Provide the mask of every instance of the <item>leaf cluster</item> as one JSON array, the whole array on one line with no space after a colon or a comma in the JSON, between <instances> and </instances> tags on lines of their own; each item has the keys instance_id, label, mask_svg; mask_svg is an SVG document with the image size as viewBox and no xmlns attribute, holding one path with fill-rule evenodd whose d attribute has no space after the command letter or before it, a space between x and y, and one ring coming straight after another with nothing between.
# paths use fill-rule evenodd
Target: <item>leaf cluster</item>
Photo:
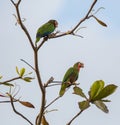
<instances>
[{"instance_id":1,"label":"leaf cluster","mask_svg":"<svg viewBox=\"0 0 120 125\"><path fill-rule=\"evenodd\" d=\"M25 74L26 69L25 68L21 68L20 71L16 65L16 71L20 78L25 81L27 82L31 82L34 78L32 77L26 76L32 74L32 72L31 72L27 74Z\"/></svg>"},{"instance_id":2,"label":"leaf cluster","mask_svg":"<svg viewBox=\"0 0 120 125\"><path fill-rule=\"evenodd\" d=\"M98 80L94 82L90 88L88 95L89 95L89 98L87 98L85 94L84 94L82 89L81 88L76 86L72 89L74 89L74 94L78 95L85 99L86 100L84 100L80 102L78 102L78 103L80 110L84 110L90 107L90 103L93 104L95 104L97 107L98 108L102 110L103 112L108 113L109 111L106 105L105 106L105 102L109 102L111 101L103 98L105 98L109 96L114 93L117 87L117 86L113 84L109 84L105 86L105 84L103 80Z\"/></svg>"}]
</instances>

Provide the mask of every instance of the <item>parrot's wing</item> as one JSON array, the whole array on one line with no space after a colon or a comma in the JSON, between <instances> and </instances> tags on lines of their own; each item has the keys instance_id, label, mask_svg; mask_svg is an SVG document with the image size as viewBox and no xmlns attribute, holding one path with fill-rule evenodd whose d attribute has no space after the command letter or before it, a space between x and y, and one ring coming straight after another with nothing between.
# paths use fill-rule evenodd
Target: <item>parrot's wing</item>
<instances>
[{"instance_id":1,"label":"parrot's wing","mask_svg":"<svg viewBox=\"0 0 120 125\"><path fill-rule=\"evenodd\" d=\"M61 96L63 96L67 87L68 87L68 84L64 82L70 81L69 80L70 76L72 75L74 71L73 67L72 67L68 69L64 76L61 87L59 94Z\"/></svg>"},{"instance_id":2,"label":"parrot's wing","mask_svg":"<svg viewBox=\"0 0 120 125\"><path fill-rule=\"evenodd\" d=\"M55 28L53 24L51 23L47 23L43 25L38 29L36 36L36 38L39 37L40 37L40 38L48 35L53 32Z\"/></svg>"},{"instance_id":3,"label":"parrot's wing","mask_svg":"<svg viewBox=\"0 0 120 125\"><path fill-rule=\"evenodd\" d=\"M74 68L72 67L68 69L65 74L62 82L64 83L64 82L68 81L70 77L74 72Z\"/></svg>"},{"instance_id":4,"label":"parrot's wing","mask_svg":"<svg viewBox=\"0 0 120 125\"><path fill-rule=\"evenodd\" d=\"M64 83L62 83L61 88L59 92L59 96L63 96L68 85Z\"/></svg>"}]
</instances>

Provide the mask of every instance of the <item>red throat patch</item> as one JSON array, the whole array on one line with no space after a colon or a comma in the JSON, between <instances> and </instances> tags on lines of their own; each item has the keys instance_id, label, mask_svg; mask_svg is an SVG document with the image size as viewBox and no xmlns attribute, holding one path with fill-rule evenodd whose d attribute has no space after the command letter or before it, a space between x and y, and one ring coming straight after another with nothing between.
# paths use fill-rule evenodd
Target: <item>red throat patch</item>
<instances>
[{"instance_id":1,"label":"red throat patch","mask_svg":"<svg viewBox=\"0 0 120 125\"><path fill-rule=\"evenodd\" d=\"M82 63L78 63L78 70L81 70L79 69L84 67L84 64Z\"/></svg>"}]
</instances>

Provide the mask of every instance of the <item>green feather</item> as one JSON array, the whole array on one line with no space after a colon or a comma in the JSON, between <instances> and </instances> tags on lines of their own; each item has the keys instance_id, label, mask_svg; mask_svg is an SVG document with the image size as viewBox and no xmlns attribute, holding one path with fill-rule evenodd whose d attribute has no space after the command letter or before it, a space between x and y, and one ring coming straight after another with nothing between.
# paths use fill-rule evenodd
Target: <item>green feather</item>
<instances>
[{"instance_id":1,"label":"green feather","mask_svg":"<svg viewBox=\"0 0 120 125\"><path fill-rule=\"evenodd\" d=\"M61 96L63 96L65 92L66 88L70 86L70 84L74 83L78 78L79 72L79 71L76 66L75 64L74 66L68 69L64 76L61 87L59 94Z\"/></svg>"},{"instance_id":2,"label":"green feather","mask_svg":"<svg viewBox=\"0 0 120 125\"><path fill-rule=\"evenodd\" d=\"M55 30L57 22L56 20L51 20L49 21L43 25L37 30L36 39L36 44L40 39L41 38L47 36L53 32Z\"/></svg>"}]
</instances>

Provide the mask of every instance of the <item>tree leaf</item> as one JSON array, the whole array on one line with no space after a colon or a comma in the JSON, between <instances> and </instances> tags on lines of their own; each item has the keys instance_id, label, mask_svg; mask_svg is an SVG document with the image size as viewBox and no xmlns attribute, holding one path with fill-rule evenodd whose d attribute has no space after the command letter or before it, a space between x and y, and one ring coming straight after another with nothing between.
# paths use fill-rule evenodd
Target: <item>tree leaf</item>
<instances>
[{"instance_id":1,"label":"tree leaf","mask_svg":"<svg viewBox=\"0 0 120 125\"><path fill-rule=\"evenodd\" d=\"M18 102L25 106L31 108L35 108L34 105L29 102L24 101L20 101Z\"/></svg>"},{"instance_id":2,"label":"tree leaf","mask_svg":"<svg viewBox=\"0 0 120 125\"><path fill-rule=\"evenodd\" d=\"M0 76L0 79L2 79L2 76Z\"/></svg>"},{"instance_id":3,"label":"tree leaf","mask_svg":"<svg viewBox=\"0 0 120 125\"><path fill-rule=\"evenodd\" d=\"M14 85L10 83L6 82L7 83L0 83L0 85L3 85L13 87Z\"/></svg>"},{"instance_id":4,"label":"tree leaf","mask_svg":"<svg viewBox=\"0 0 120 125\"><path fill-rule=\"evenodd\" d=\"M109 111L107 107L103 102L99 100L100 101L95 101L94 103L97 107L103 111L103 112L108 113Z\"/></svg>"},{"instance_id":5,"label":"tree leaf","mask_svg":"<svg viewBox=\"0 0 120 125\"><path fill-rule=\"evenodd\" d=\"M111 102L111 100L106 99L104 99L100 101L104 102Z\"/></svg>"},{"instance_id":6,"label":"tree leaf","mask_svg":"<svg viewBox=\"0 0 120 125\"><path fill-rule=\"evenodd\" d=\"M19 76L19 70L17 66L16 67L16 71Z\"/></svg>"},{"instance_id":7,"label":"tree leaf","mask_svg":"<svg viewBox=\"0 0 120 125\"><path fill-rule=\"evenodd\" d=\"M117 87L117 86L113 84L110 84L108 85L102 89L98 95L94 98L94 102L96 100L100 100L110 95L115 92L115 91Z\"/></svg>"},{"instance_id":8,"label":"tree leaf","mask_svg":"<svg viewBox=\"0 0 120 125\"><path fill-rule=\"evenodd\" d=\"M23 80L27 82L32 82L30 81L35 78L30 77L24 77Z\"/></svg>"},{"instance_id":9,"label":"tree leaf","mask_svg":"<svg viewBox=\"0 0 120 125\"><path fill-rule=\"evenodd\" d=\"M25 68L21 68L20 73L19 72L20 77L24 77L23 76L25 72Z\"/></svg>"},{"instance_id":10,"label":"tree leaf","mask_svg":"<svg viewBox=\"0 0 120 125\"><path fill-rule=\"evenodd\" d=\"M102 21L94 16L93 16L99 24L105 27L107 27L107 25Z\"/></svg>"},{"instance_id":11,"label":"tree leaf","mask_svg":"<svg viewBox=\"0 0 120 125\"><path fill-rule=\"evenodd\" d=\"M82 110L84 110L90 107L89 101L81 101L83 102L78 102L79 108Z\"/></svg>"},{"instance_id":12,"label":"tree leaf","mask_svg":"<svg viewBox=\"0 0 120 125\"><path fill-rule=\"evenodd\" d=\"M49 125L49 124L46 119L44 115L43 114L42 121L42 125Z\"/></svg>"},{"instance_id":13,"label":"tree leaf","mask_svg":"<svg viewBox=\"0 0 120 125\"><path fill-rule=\"evenodd\" d=\"M73 88L74 92L73 94L79 95L80 96L86 99L86 97L81 88L80 88L76 86Z\"/></svg>"},{"instance_id":14,"label":"tree leaf","mask_svg":"<svg viewBox=\"0 0 120 125\"><path fill-rule=\"evenodd\" d=\"M90 100L94 100L94 99L100 92L104 87L104 81L100 80L96 81L92 84L92 85L90 89L89 96L90 94Z\"/></svg>"}]
</instances>

